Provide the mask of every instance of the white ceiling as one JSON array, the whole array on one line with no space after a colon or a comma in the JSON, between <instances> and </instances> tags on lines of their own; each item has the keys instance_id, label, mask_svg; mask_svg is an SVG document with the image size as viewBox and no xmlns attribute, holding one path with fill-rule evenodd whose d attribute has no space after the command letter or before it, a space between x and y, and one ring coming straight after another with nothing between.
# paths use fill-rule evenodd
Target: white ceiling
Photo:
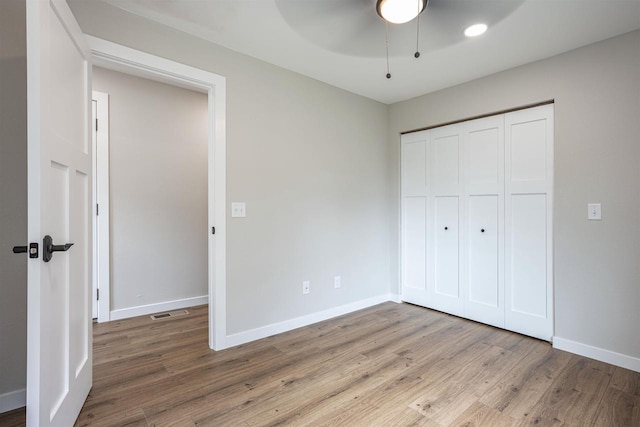
<instances>
[{"instance_id":1,"label":"white ceiling","mask_svg":"<svg viewBox=\"0 0 640 427\"><path fill-rule=\"evenodd\" d=\"M401 25L389 25L389 47L391 80L386 79L387 68L385 54L385 25L375 12L375 0L104 0L112 5L234 50L364 96L386 103L397 102L560 53L640 28L640 0L430 0L427 9L420 17L419 39L421 56L415 60L417 21ZM490 29L480 37L469 39L462 34L466 26L479 22L487 23Z\"/></svg>"}]
</instances>

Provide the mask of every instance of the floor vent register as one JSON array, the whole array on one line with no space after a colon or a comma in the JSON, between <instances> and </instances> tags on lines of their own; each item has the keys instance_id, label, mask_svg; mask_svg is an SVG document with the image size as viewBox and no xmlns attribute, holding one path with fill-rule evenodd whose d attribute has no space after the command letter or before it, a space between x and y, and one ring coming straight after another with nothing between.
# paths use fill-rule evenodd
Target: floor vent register
<instances>
[{"instance_id":1,"label":"floor vent register","mask_svg":"<svg viewBox=\"0 0 640 427\"><path fill-rule=\"evenodd\" d=\"M152 320L157 320L168 319L186 315L190 313L186 310L175 310L177 311L173 311L167 312L154 314L150 316Z\"/></svg>"}]
</instances>

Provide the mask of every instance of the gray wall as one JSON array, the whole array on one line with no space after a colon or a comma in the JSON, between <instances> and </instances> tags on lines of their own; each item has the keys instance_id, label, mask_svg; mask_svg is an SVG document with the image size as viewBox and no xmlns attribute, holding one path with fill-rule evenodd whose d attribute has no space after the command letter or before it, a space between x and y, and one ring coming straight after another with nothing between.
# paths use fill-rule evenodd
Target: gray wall
<instances>
[{"instance_id":1,"label":"gray wall","mask_svg":"<svg viewBox=\"0 0 640 427\"><path fill-rule=\"evenodd\" d=\"M27 243L27 210L26 139L27 135L26 116L26 22L24 1L11 1L0 1L0 266L0 395L25 388L26 384L26 296L27 254L15 255L11 253L12 246Z\"/></svg>"},{"instance_id":2,"label":"gray wall","mask_svg":"<svg viewBox=\"0 0 640 427\"><path fill-rule=\"evenodd\" d=\"M227 76L228 201L247 201L248 219L228 219L228 324L230 334L386 292L398 292L398 246L399 132L549 99L556 100L554 225L556 336L635 357L640 357L640 340L635 326L640 324L640 286L640 200L639 183L640 136L640 31L387 107L247 57L99 3L95 14L85 2L71 1L74 11L86 33ZM586 203L597 201L603 203L603 222L586 221ZM329 288L332 275L342 274L346 286L339 293ZM312 280L312 295L300 296L301 280Z\"/></svg>"},{"instance_id":3,"label":"gray wall","mask_svg":"<svg viewBox=\"0 0 640 427\"><path fill-rule=\"evenodd\" d=\"M115 310L206 295L208 291L207 278L207 199L208 105L207 95L153 81L95 67L93 71L93 90L109 93L110 182L111 294L111 309Z\"/></svg>"},{"instance_id":4,"label":"gray wall","mask_svg":"<svg viewBox=\"0 0 640 427\"><path fill-rule=\"evenodd\" d=\"M640 357L640 261L640 30L631 33L550 58L390 106L390 118L388 158L392 181L390 200L395 201L391 232L392 274L391 278L393 289L398 289L399 151L399 132L555 98L554 260L555 264L555 336L634 357ZM586 220L588 202L602 202L603 221L595 222Z\"/></svg>"},{"instance_id":5,"label":"gray wall","mask_svg":"<svg viewBox=\"0 0 640 427\"><path fill-rule=\"evenodd\" d=\"M389 289L389 236L390 210L387 168L387 106L355 95L148 21L104 4L72 1L71 6L85 33L226 76L227 83L227 202L242 201L247 202L247 218L227 218L227 333L235 333L372 297L387 294ZM302 296L302 280L311 280L312 294ZM342 289L333 289L333 275L342 275Z\"/></svg>"}]
</instances>

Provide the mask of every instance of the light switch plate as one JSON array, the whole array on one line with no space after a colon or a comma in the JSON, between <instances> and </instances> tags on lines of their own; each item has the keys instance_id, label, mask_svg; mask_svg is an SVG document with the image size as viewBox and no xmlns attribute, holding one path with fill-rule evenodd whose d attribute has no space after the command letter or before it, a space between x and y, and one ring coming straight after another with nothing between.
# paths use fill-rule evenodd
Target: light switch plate
<instances>
[{"instance_id":1,"label":"light switch plate","mask_svg":"<svg viewBox=\"0 0 640 427\"><path fill-rule=\"evenodd\" d=\"M589 203L588 206L588 220L602 220L601 205L600 203Z\"/></svg>"},{"instance_id":2,"label":"light switch plate","mask_svg":"<svg viewBox=\"0 0 640 427\"><path fill-rule=\"evenodd\" d=\"M246 203L242 202L232 202L231 205L231 217L236 218L246 217Z\"/></svg>"}]
</instances>

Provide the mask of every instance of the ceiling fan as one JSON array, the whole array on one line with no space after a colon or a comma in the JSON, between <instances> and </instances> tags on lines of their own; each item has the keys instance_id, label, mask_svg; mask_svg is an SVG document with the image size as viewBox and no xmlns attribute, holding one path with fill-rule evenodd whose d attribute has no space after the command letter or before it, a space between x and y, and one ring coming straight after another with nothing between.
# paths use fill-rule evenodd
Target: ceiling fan
<instances>
[{"instance_id":1,"label":"ceiling fan","mask_svg":"<svg viewBox=\"0 0 640 427\"><path fill-rule=\"evenodd\" d=\"M388 32L388 23L395 24L404 24L418 17L426 8L428 0L377 0L376 5L376 10L378 14L385 22L385 37L386 55L387 69L386 78L391 79L389 63ZM416 49L414 56L416 59L420 57L419 46L419 29L420 19L417 20L416 45Z\"/></svg>"},{"instance_id":2,"label":"ceiling fan","mask_svg":"<svg viewBox=\"0 0 640 427\"><path fill-rule=\"evenodd\" d=\"M350 56L369 58L389 58L413 55L417 60L422 53L427 54L466 40L464 30L474 24L495 25L519 8L525 0L485 0L481 1L461 0L274 0L279 12L285 21L295 32L312 43L332 52ZM391 77L387 68L387 78ZM409 41L415 40L415 45Z\"/></svg>"}]
</instances>

